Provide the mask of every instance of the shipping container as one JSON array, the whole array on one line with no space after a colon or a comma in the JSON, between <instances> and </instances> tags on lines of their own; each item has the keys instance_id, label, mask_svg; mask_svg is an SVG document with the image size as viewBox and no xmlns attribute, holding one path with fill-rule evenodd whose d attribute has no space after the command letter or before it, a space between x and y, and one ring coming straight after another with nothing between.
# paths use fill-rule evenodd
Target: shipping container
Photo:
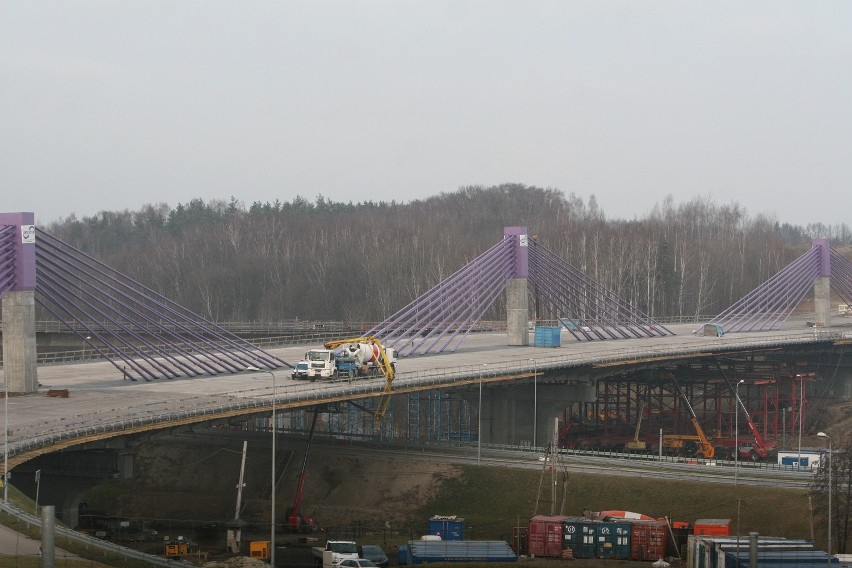
<instances>
[{"instance_id":1,"label":"shipping container","mask_svg":"<svg viewBox=\"0 0 852 568\"><path fill-rule=\"evenodd\" d=\"M824 567L828 564L828 554L824 551L817 550L805 551L764 551L759 549L757 556L757 567L766 568L770 566L777 566L789 568ZM724 564L718 563L716 568L748 568L750 564L750 553L747 547L739 552L723 552Z\"/></svg>"},{"instance_id":2,"label":"shipping container","mask_svg":"<svg viewBox=\"0 0 852 568\"><path fill-rule=\"evenodd\" d=\"M596 531L595 526L600 521L595 521L586 517L572 517L563 520L563 550L571 550L573 558L594 558L596 545Z\"/></svg>"},{"instance_id":3,"label":"shipping container","mask_svg":"<svg viewBox=\"0 0 852 568\"><path fill-rule=\"evenodd\" d=\"M601 522L596 525L596 548L595 557L601 559L629 559L630 555L631 533L631 525L627 522Z\"/></svg>"},{"instance_id":4,"label":"shipping container","mask_svg":"<svg viewBox=\"0 0 852 568\"><path fill-rule=\"evenodd\" d=\"M528 549L529 535L529 526L518 527L513 527L512 541L510 544L517 556L527 556L529 553Z\"/></svg>"},{"instance_id":5,"label":"shipping container","mask_svg":"<svg viewBox=\"0 0 852 568\"><path fill-rule=\"evenodd\" d=\"M827 453L825 450L813 449L804 449L800 451L786 451L780 450L777 454L777 464L782 465L789 466L793 468L810 469L815 469L819 467L823 456Z\"/></svg>"},{"instance_id":6,"label":"shipping container","mask_svg":"<svg viewBox=\"0 0 852 568\"><path fill-rule=\"evenodd\" d=\"M558 327L536 326L534 336L534 347L561 347L561 329Z\"/></svg>"},{"instance_id":7,"label":"shipping container","mask_svg":"<svg viewBox=\"0 0 852 568\"><path fill-rule=\"evenodd\" d=\"M698 519L694 524L694 535L701 535L729 536L731 533L730 529L731 519Z\"/></svg>"},{"instance_id":8,"label":"shipping container","mask_svg":"<svg viewBox=\"0 0 852 568\"><path fill-rule=\"evenodd\" d=\"M446 516L434 515L429 520L427 534L440 536L442 540L464 540L464 519L456 516Z\"/></svg>"},{"instance_id":9,"label":"shipping container","mask_svg":"<svg viewBox=\"0 0 852 568\"><path fill-rule=\"evenodd\" d=\"M532 518L529 523L529 529L528 550L530 555L537 556L560 557L562 549L562 539L563 521L568 517L564 516L549 516L539 515Z\"/></svg>"},{"instance_id":10,"label":"shipping container","mask_svg":"<svg viewBox=\"0 0 852 568\"><path fill-rule=\"evenodd\" d=\"M405 554L399 553L398 558L401 565L403 560L410 565L444 562L517 562L517 557L506 541L478 541L474 540L462 541L419 541L409 541L405 547Z\"/></svg>"},{"instance_id":11,"label":"shipping container","mask_svg":"<svg viewBox=\"0 0 852 568\"><path fill-rule=\"evenodd\" d=\"M646 560L653 561L663 558L667 555L667 551L669 539L668 528L665 521L631 521L631 534L630 559L641 561Z\"/></svg>"},{"instance_id":12,"label":"shipping container","mask_svg":"<svg viewBox=\"0 0 852 568\"><path fill-rule=\"evenodd\" d=\"M747 566L750 543L748 537L740 537L705 535L691 535L689 539L687 549L687 568L732 568L736 566L739 558L739 566ZM788 567L800 563L809 566L814 558L822 558L822 562L826 563L828 559L826 553L816 550L812 542L798 539L787 539L780 537L759 537L757 542L758 554L758 565L761 567L786 563Z\"/></svg>"}]
</instances>

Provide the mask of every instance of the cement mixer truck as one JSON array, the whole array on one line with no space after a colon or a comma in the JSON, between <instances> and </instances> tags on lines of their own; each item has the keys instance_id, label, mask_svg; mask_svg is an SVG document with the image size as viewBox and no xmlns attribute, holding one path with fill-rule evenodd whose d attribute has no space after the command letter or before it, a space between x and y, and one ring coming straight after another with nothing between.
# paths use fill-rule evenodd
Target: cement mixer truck
<instances>
[{"instance_id":1,"label":"cement mixer truck","mask_svg":"<svg viewBox=\"0 0 852 568\"><path fill-rule=\"evenodd\" d=\"M395 349L383 347L378 339L370 337L333 341L324 344L325 349L315 349L307 352L304 359L308 362L307 379L314 381L318 379L332 379L341 378L350 379L366 377L393 377L397 358Z\"/></svg>"}]
</instances>

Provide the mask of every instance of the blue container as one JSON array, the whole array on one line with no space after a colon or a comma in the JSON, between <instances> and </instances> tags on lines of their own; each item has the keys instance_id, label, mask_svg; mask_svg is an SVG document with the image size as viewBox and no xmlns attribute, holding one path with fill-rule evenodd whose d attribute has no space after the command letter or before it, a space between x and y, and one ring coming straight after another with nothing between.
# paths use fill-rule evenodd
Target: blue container
<instances>
[{"instance_id":1,"label":"blue container","mask_svg":"<svg viewBox=\"0 0 852 568\"><path fill-rule=\"evenodd\" d=\"M508 544L504 541L408 541L407 550L407 564L421 564L441 562L460 562L464 563L481 562L517 562L517 557Z\"/></svg>"},{"instance_id":2,"label":"blue container","mask_svg":"<svg viewBox=\"0 0 852 568\"><path fill-rule=\"evenodd\" d=\"M561 347L561 328L559 327L535 326L534 345L536 347Z\"/></svg>"},{"instance_id":3,"label":"blue container","mask_svg":"<svg viewBox=\"0 0 852 568\"><path fill-rule=\"evenodd\" d=\"M563 550L570 549L574 558L594 558L596 550L596 525L601 523L584 517L574 517L563 520Z\"/></svg>"},{"instance_id":4,"label":"blue container","mask_svg":"<svg viewBox=\"0 0 852 568\"><path fill-rule=\"evenodd\" d=\"M464 540L464 519L456 516L445 516L435 515L429 519L427 534L439 536L445 541L457 541Z\"/></svg>"},{"instance_id":5,"label":"blue container","mask_svg":"<svg viewBox=\"0 0 852 568\"><path fill-rule=\"evenodd\" d=\"M624 522L602 522L596 525L596 550L595 557L601 559L629 559L630 555L631 529L631 524Z\"/></svg>"}]
</instances>

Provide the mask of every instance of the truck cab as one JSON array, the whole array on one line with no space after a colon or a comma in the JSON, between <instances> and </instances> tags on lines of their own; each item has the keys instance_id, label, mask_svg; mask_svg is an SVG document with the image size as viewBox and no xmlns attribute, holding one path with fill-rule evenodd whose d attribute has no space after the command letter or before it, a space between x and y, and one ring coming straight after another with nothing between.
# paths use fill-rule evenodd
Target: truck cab
<instances>
[{"instance_id":1,"label":"truck cab","mask_svg":"<svg viewBox=\"0 0 852 568\"><path fill-rule=\"evenodd\" d=\"M334 351L327 349L316 349L306 352L305 359L309 364L307 372L307 378L314 381L318 378L334 378L337 374L336 360Z\"/></svg>"}]
</instances>

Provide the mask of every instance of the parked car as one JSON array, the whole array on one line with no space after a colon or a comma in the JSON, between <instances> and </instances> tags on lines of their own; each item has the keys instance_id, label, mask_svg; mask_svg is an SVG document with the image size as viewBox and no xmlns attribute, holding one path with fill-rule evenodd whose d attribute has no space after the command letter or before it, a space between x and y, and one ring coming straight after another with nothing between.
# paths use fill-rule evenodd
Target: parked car
<instances>
[{"instance_id":1,"label":"parked car","mask_svg":"<svg viewBox=\"0 0 852 568\"><path fill-rule=\"evenodd\" d=\"M370 560L362 558L356 559L350 559L342 561L338 566L349 568L376 568L376 564Z\"/></svg>"},{"instance_id":2,"label":"parked car","mask_svg":"<svg viewBox=\"0 0 852 568\"><path fill-rule=\"evenodd\" d=\"M371 561L380 568L386 568L389 564L389 560L382 548L377 545L364 545L360 547L359 553L361 557Z\"/></svg>"}]
</instances>

